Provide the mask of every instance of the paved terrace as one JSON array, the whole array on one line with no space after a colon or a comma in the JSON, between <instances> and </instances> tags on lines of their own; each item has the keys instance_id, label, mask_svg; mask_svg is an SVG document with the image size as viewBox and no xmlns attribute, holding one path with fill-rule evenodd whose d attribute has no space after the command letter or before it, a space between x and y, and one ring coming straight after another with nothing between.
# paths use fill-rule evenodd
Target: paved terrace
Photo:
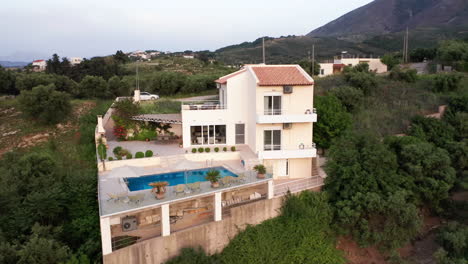
<instances>
[{"instance_id":1,"label":"paved terrace","mask_svg":"<svg viewBox=\"0 0 468 264\"><path fill-rule=\"evenodd\" d=\"M181 201L211 194L241 187L263 183L265 183L271 179L271 175L267 175L266 179L257 179L256 172L252 171L237 172L238 175L243 174L245 175L245 179L240 182L234 182L228 185L222 186L221 184L219 188L212 188L209 181L201 182L200 189L194 192L190 191L186 188L184 193L180 194L176 194L174 191L175 186L170 186L166 187L166 194L164 199L158 200L150 190L146 190L130 192L122 178L111 178L111 173L107 172L100 175L99 186L100 212L102 216L109 216L132 211L139 209L143 209L162 205L177 201ZM110 195L118 195L120 199L111 199ZM132 201L132 197L138 197L140 201ZM233 162L225 162L224 165L230 164L233 165ZM148 172L153 171L153 168L147 168ZM231 166L226 168L232 170ZM204 167L201 163L200 165Z\"/></svg>"}]
</instances>

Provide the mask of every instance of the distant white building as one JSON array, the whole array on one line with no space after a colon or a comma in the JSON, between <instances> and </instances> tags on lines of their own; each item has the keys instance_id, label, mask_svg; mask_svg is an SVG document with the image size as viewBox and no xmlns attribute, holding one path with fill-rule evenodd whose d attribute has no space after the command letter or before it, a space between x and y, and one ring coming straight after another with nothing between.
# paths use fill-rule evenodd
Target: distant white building
<instances>
[{"instance_id":1,"label":"distant white building","mask_svg":"<svg viewBox=\"0 0 468 264\"><path fill-rule=\"evenodd\" d=\"M83 58L77 57L74 57L70 58L70 64L73 66L80 64L83 60Z\"/></svg>"},{"instance_id":2,"label":"distant white building","mask_svg":"<svg viewBox=\"0 0 468 264\"><path fill-rule=\"evenodd\" d=\"M42 71L46 70L47 64L45 60L35 60L32 62L33 70L36 71Z\"/></svg>"},{"instance_id":3,"label":"distant white building","mask_svg":"<svg viewBox=\"0 0 468 264\"><path fill-rule=\"evenodd\" d=\"M344 67L349 66L353 67L359 64L363 63L367 63L369 66L369 70L378 73L383 73L387 72L387 65L381 62L380 58L343 58L339 59L335 58L333 63L320 63L320 71L319 76L323 77L334 74L340 73L343 71Z\"/></svg>"},{"instance_id":4,"label":"distant white building","mask_svg":"<svg viewBox=\"0 0 468 264\"><path fill-rule=\"evenodd\" d=\"M183 57L187 59L194 59L194 55L192 54L184 54Z\"/></svg>"}]
</instances>

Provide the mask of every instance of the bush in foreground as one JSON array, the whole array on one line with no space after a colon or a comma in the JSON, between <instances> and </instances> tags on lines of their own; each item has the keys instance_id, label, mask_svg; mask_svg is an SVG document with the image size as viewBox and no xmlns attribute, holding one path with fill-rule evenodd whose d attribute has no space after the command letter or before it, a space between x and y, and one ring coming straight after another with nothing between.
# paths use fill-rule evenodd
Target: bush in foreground
<instances>
[{"instance_id":1,"label":"bush in foreground","mask_svg":"<svg viewBox=\"0 0 468 264\"><path fill-rule=\"evenodd\" d=\"M35 87L30 91L22 91L18 98L21 110L28 116L32 118L37 118L41 122L47 124L55 124L62 121L70 114L71 110L70 98L69 95L63 92L59 92L55 90L54 84L46 86L42 85Z\"/></svg>"},{"instance_id":2,"label":"bush in foreground","mask_svg":"<svg viewBox=\"0 0 468 264\"><path fill-rule=\"evenodd\" d=\"M138 152L135 154L135 158L144 158L145 156L143 152Z\"/></svg>"},{"instance_id":3,"label":"bush in foreground","mask_svg":"<svg viewBox=\"0 0 468 264\"><path fill-rule=\"evenodd\" d=\"M145 153L145 157L152 157L153 155L153 151L149 150L148 149Z\"/></svg>"}]
</instances>

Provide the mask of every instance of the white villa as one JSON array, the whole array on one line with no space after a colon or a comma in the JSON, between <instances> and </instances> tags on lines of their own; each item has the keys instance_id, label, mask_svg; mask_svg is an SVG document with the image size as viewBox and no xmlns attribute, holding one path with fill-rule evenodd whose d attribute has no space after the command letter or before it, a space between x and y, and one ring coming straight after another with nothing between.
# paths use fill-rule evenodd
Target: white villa
<instances>
[{"instance_id":1,"label":"white villa","mask_svg":"<svg viewBox=\"0 0 468 264\"><path fill-rule=\"evenodd\" d=\"M238 71L215 80L219 93L215 100L182 101L180 114L151 114L135 116L133 120L170 124L170 136L163 135L156 142L134 141L116 141L112 134L114 124L111 117L113 111L111 107L104 117L98 116L98 124L96 128L96 140L102 139L108 148L107 154L112 156L112 149L119 146L132 151L151 150L155 156L136 159L125 159L99 162L99 196L102 242L104 261L119 258L117 253L127 246L136 247L141 242L149 243L181 231L229 218L242 219L236 216L238 208L284 195L288 190L294 193L308 189L321 189L324 175L317 165L316 150L313 140L313 123L317 121L316 111L313 107L314 81L299 65L261 65L247 65ZM156 197L146 186L148 176L170 182L163 198ZM202 177L195 177L212 168L223 171L220 187L214 187ZM260 177L252 168L261 163L267 168L266 178ZM134 101L139 102L140 90L135 90ZM131 186L133 180L138 182L140 189ZM172 143L167 139L172 137L177 139ZM199 148L208 150L200 153ZM158 254L147 252L143 254ZM179 181L172 184L172 180Z\"/></svg>"},{"instance_id":2,"label":"white villa","mask_svg":"<svg viewBox=\"0 0 468 264\"><path fill-rule=\"evenodd\" d=\"M377 73L383 73L387 72L387 66L382 62L380 58L361 58L335 58L333 62L325 63L320 63L320 71L319 76L322 77L339 73L343 71L344 67L349 66L353 67L359 64L363 63L367 63L369 66L369 70L373 71Z\"/></svg>"}]
</instances>

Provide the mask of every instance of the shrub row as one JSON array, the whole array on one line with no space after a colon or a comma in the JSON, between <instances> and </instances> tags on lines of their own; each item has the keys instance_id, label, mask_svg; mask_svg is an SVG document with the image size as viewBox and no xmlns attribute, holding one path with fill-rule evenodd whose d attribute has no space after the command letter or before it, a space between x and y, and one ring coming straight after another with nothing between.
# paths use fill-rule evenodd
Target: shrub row
<instances>
[{"instance_id":1,"label":"shrub row","mask_svg":"<svg viewBox=\"0 0 468 264\"><path fill-rule=\"evenodd\" d=\"M124 149L120 146L118 146L113 149L114 156L116 157L109 157L108 159L109 161L113 161L114 159L121 160L125 156L126 159L132 159L133 157L132 153L129 150L125 149ZM136 158L153 157L153 151L149 150L148 149L145 153L141 152L137 152L135 155L135 159Z\"/></svg>"},{"instance_id":2,"label":"shrub row","mask_svg":"<svg viewBox=\"0 0 468 264\"><path fill-rule=\"evenodd\" d=\"M198 149L196 148L192 148L192 153L197 153L197 150L200 153L206 152L207 153L211 152L211 149L207 147L208 148L199 147ZM213 148L214 152L219 152L220 150L220 148L218 147ZM234 146L233 146L230 148L232 152L236 151L236 147ZM223 151L226 152L227 152L228 148L227 147L223 147Z\"/></svg>"}]
</instances>

